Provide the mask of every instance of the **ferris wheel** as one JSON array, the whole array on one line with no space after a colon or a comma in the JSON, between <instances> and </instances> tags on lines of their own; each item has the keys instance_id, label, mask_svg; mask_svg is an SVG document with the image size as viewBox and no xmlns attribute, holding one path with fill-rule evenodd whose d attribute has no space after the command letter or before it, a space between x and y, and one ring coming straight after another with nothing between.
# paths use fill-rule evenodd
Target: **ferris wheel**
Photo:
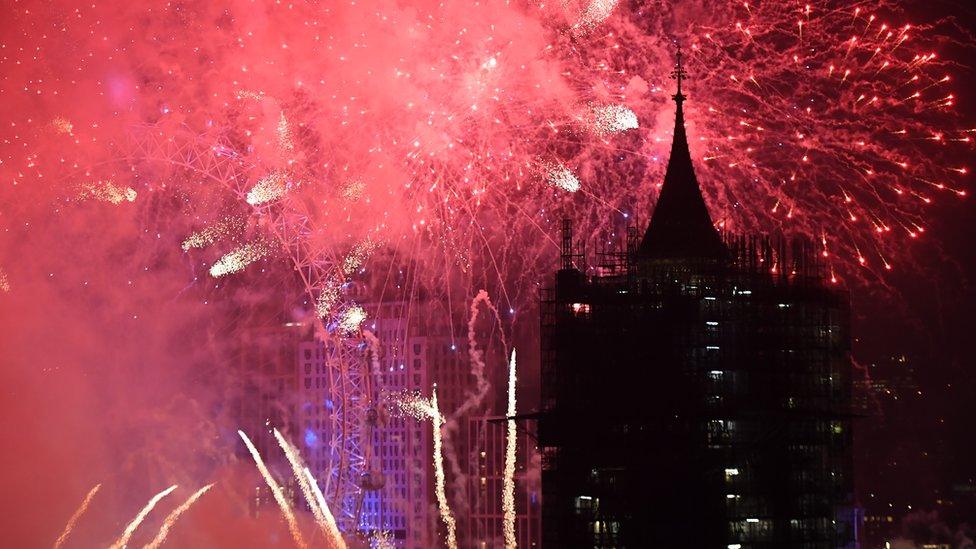
<instances>
[{"instance_id":1,"label":"ferris wheel","mask_svg":"<svg viewBox=\"0 0 976 549\"><path fill-rule=\"evenodd\" d=\"M309 219L308 205L299 200L278 200L254 206L247 203L248 192L267 171L255 162L230 139L218 132L196 132L184 125L174 126L143 125L134 128L117 159L134 172L144 169L153 173L197 178L239 200L255 226L291 263L311 303L315 303L327 292L334 292L337 281L344 279L343 256L333 247L315 247L310 237L314 230ZM364 493L383 485L373 464L371 439L377 423L377 380L370 368L375 351L369 343L369 333L330 329L343 307L341 303L324 317L313 314L316 334L325 344L328 385L331 389L330 438L328 445L330 456L328 474L324 489L341 527L347 531L356 531Z\"/></svg>"}]
</instances>

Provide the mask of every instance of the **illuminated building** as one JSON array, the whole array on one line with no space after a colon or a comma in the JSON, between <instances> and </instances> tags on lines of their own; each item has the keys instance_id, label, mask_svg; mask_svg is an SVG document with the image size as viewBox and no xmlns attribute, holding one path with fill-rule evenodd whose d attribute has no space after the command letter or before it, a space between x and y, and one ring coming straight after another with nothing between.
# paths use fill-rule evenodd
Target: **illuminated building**
<instances>
[{"instance_id":1,"label":"illuminated building","mask_svg":"<svg viewBox=\"0 0 976 549\"><path fill-rule=\"evenodd\" d=\"M433 385L437 385L440 408L448 416L459 407L472 383L466 347L456 340L449 322L450 317L439 303L422 295L400 295L402 290L411 286L410 270L406 268L390 268L394 281L381 281L396 286L398 298L385 300L368 275L345 289L347 297L361 303L368 316L363 328L375 336L379 370L373 378L376 402L385 402L385 395L406 392L429 396ZM369 430L372 443L369 449L369 475L363 479L361 501L356 510L359 531L366 535L376 532L387 532L397 548L426 548L436 544L440 524L433 491L431 422L391 413L387 406L377 406ZM464 466L464 458L469 452L466 446L466 422L459 420L457 433L449 440ZM370 360L371 350L364 349L364 360ZM323 392L318 400L328 399L328 392Z\"/></svg>"},{"instance_id":2,"label":"illuminated building","mask_svg":"<svg viewBox=\"0 0 976 549\"><path fill-rule=\"evenodd\" d=\"M642 240L631 229L624 251L602 255L599 266L588 268L573 241L571 224L564 223L562 263L552 290L544 292L542 306L542 409L539 440L543 455L543 544L548 547L624 547L819 548L856 547L858 521L853 499L849 301L846 294L831 287L812 247L803 242L785 243L768 238L720 236L710 217L694 172L684 127L679 53L676 121L670 160L654 213Z\"/></svg>"}]
</instances>

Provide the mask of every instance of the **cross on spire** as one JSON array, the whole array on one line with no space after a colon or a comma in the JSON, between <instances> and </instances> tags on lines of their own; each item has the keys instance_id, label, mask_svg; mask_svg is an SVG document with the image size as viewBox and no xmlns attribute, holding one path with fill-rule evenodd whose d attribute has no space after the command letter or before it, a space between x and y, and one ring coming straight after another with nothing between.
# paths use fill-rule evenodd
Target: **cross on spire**
<instances>
[{"instance_id":1,"label":"cross on spire","mask_svg":"<svg viewBox=\"0 0 976 549\"><path fill-rule=\"evenodd\" d=\"M683 80L687 75L682 66L682 52L680 43L677 48L675 69L671 72L671 77L677 81L677 93L672 97L679 104L687 98L681 93L681 85Z\"/></svg>"},{"instance_id":2,"label":"cross on spire","mask_svg":"<svg viewBox=\"0 0 976 549\"><path fill-rule=\"evenodd\" d=\"M663 260L722 261L726 253L726 248L711 219L695 174L684 124L683 102L686 98L682 93L681 86L686 74L683 69L680 45L676 54L676 66L671 75L677 82L677 91L673 98L676 102L675 121L671 151L663 183L649 224L637 255L646 260Z\"/></svg>"}]
</instances>

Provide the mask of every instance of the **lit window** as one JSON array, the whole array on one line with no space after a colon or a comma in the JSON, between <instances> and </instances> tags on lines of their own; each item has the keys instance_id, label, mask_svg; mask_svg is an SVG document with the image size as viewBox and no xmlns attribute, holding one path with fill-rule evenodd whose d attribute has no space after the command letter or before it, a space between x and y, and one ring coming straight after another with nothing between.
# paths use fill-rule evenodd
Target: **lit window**
<instances>
[{"instance_id":1,"label":"lit window","mask_svg":"<svg viewBox=\"0 0 976 549\"><path fill-rule=\"evenodd\" d=\"M572 306L573 313L577 315L582 314L586 314L590 313L590 305L582 303L573 303Z\"/></svg>"}]
</instances>

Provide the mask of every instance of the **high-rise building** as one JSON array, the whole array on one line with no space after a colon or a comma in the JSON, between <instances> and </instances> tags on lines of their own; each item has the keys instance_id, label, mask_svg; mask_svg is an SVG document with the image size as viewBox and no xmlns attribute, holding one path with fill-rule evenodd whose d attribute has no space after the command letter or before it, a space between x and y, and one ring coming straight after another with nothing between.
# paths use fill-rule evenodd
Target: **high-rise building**
<instances>
[{"instance_id":1,"label":"high-rise building","mask_svg":"<svg viewBox=\"0 0 976 549\"><path fill-rule=\"evenodd\" d=\"M357 529L365 536L383 532L396 547L421 548L435 546L442 532L434 494L432 425L430 421L396 414L389 404L389 395L416 394L427 398L436 384L441 412L451 418L475 385L470 370L466 341L462 344L451 327L451 316L440 303L405 289L412 287L409 268L390 267L389 272L394 280L381 282L396 285L396 297L384 296L382 290L372 287L369 276L346 286L347 298L358 302L367 313L364 360L375 361L370 367L374 391L375 413L368 416L369 457L359 502L354 512L358 519ZM464 473L468 455L466 418L458 418L451 422L443 444L456 459L458 471L448 467L448 483L463 483L456 473ZM452 505L458 512L458 523L465 524L466 516L455 500ZM327 401L329 394L324 381L318 401ZM457 492L449 487L449 497Z\"/></svg>"},{"instance_id":2,"label":"high-rise building","mask_svg":"<svg viewBox=\"0 0 976 549\"><path fill-rule=\"evenodd\" d=\"M828 548L855 547L857 521L853 502L849 298L829 284L812 247L801 241L788 244L768 238L721 236L712 222L694 172L683 120L682 72L679 51L674 138L663 186L644 238L631 230L624 251L608 255L599 270L587 270L573 243L571 225L564 225L562 266L542 303L542 408L539 434L543 457L543 543L548 547Z\"/></svg>"},{"instance_id":3,"label":"high-rise building","mask_svg":"<svg viewBox=\"0 0 976 549\"><path fill-rule=\"evenodd\" d=\"M299 323L277 320L268 325L240 330L240 338L231 354L233 358L231 365L236 374L233 378L237 384L230 389L227 402L228 414L233 420L233 427L246 433L271 470L279 472L284 488L292 499L300 495L291 480L290 468L273 435L273 429L277 428L285 433L295 432L299 426L297 411L300 403L298 369L298 345L308 337L306 328ZM278 512L269 489L262 481L254 485L250 511L257 516L269 505L273 508L272 512ZM251 460L242 443L238 448L244 460ZM226 436L236 438L237 434L232 429Z\"/></svg>"}]
</instances>

